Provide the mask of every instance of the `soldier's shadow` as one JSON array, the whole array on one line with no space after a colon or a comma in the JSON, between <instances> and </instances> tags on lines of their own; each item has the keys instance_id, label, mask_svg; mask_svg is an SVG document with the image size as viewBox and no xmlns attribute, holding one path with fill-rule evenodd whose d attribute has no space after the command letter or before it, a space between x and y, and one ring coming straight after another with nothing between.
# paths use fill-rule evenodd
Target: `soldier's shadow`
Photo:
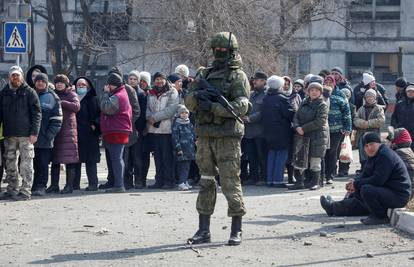
<instances>
[{"instance_id":1,"label":"soldier's shadow","mask_svg":"<svg viewBox=\"0 0 414 267\"><path fill-rule=\"evenodd\" d=\"M101 261L110 260L110 261L123 259L154 254L171 253L187 250L192 250L191 247L181 243L182 244L171 244L138 248L119 250L107 251L101 252L81 253L61 254L53 255L47 259L38 260L30 262L27 264L50 265L56 263L70 262L73 261ZM211 243L194 246L193 249L194 253L202 255L201 249L215 248L224 246L224 243L215 242Z\"/></svg>"}]
</instances>

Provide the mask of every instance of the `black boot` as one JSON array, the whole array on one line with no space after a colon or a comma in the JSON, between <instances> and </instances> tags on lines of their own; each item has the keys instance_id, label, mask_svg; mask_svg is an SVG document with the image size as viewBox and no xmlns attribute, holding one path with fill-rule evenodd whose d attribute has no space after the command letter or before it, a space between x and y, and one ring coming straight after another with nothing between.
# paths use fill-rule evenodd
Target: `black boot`
<instances>
[{"instance_id":1,"label":"black boot","mask_svg":"<svg viewBox=\"0 0 414 267\"><path fill-rule=\"evenodd\" d=\"M309 189L312 190L316 190L320 188L319 184L320 176L320 171L311 171L311 175L312 177L311 181L309 185Z\"/></svg>"},{"instance_id":2,"label":"black boot","mask_svg":"<svg viewBox=\"0 0 414 267\"><path fill-rule=\"evenodd\" d=\"M210 215L205 215L199 214L199 228L198 230L193 237L188 239L187 242L189 244L196 244L207 243L211 242L210 225Z\"/></svg>"},{"instance_id":3,"label":"black boot","mask_svg":"<svg viewBox=\"0 0 414 267\"><path fill-rule=\"evenodd\" d=\"M71 167L66 169L66 184L64 188L61 192L63 194L68 194L73 193L74 188L73 187L76 176L76 169Z\"/></svg>"},{"instance_id":4,"label":"black boot","mask_svg":"<svg viewBox=\"0 0 414 267\"><path fill-rule=\"evenodd\" d=\"M323 209L324 209L328 216L333 216L334 214L333 208L333 204L334 202L330 196L321 196L320 199L320 203Z\"/></svg>"},{"instance_id":5,"label":"black boot","mask_svg":"<svg viewBox=\"0 0 414 267\"><path fill-rule=\"evenodd\" d=\"M296 182L296 180L294 176L294 171L295 171L293 166L290 164L286 164L286 167L288 175L288 184L295 184Z\"/></svg>"},{"instance_id":6,"label":"black boot","mask_svg":"<svg viewBox=\"0 0 414 267\"><path fill-rule=\"evenodd\" d=\"M302 175L301 171L295 169L294 172L296 180L295 184L291 186L288 186L288 190L298 190L305 189L303 174Z\"/></svg>"},{"instance_id":7,"label":"black boot","mask_svg":"<svg viewBox=\"0 0 414 267\"><path fill-rule=\"evenodd\" d=\"M233 246L240 245L242 241L242 227L241 229L242 223L242 217L240 216L236 216L232 217L231 231L230 238L229 237L228 245Z\"/></svg>"},{"instance_id":8,"label":"black boot","mask_svg":"<svg viewBox=\"0 0 414 267\"><path fill-rule=\"evenodd\" d=\"M309 184L311 183L312 178L311 171L308 169L307 169L303 172L302 176L303 174L304 180L304 184L306 188L309 188Z\"/></svg>"},{"instance_id":9,"label":"black boot","mask_svg":"<svg viewBox=\"0 0 414 267\"><path fill-rule=\"evenodd\" d=\"M60 165L58 164L52 164L51 171L51 185L46 189L46 193L51 194L56 193L60 193L59 183L60 175Z\"/></svg>"}]
</instances>

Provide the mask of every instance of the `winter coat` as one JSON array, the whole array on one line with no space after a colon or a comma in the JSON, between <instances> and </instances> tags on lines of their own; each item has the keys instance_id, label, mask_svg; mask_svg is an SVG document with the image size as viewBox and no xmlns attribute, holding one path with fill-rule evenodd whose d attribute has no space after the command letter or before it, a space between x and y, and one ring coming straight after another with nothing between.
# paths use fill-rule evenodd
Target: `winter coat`
<instances>
[{"instance_id":1,"label":"winter coat","mask_svg":"<svg viewBox=\"0 0 414 267\"><path fill-rule=\"evenodd\" d=\"M59 91L55 90L60 99L63 114L63 118L61 130L55 138L54 143L52 163L57 163L70 164L79 162L78 145L78 138L77 127L76 114L80 109L80 103L78 98L75 92L70 89L72 88L66 88L65 90Z\"/></svg>"},{"instance_id":2,"label":"winter coat","mask_svg":"<svg viewBox=\"0 0 414 267\"><path fill-rule=\"evenodd\" d=\"M361 81L361 83L357 85L354 89L354 103L358 110L364 103L364 96L367 89L364 86ZM389 101L387 96L386 95L386 91L383 85L378 83L376 83L376 91L379 92L377 99L377 103L380 105L387 107Z\"/></svg>"},{"instance_id":3,"label":"winter coat","mask_svg":"<svg viewBox=\"0 0 414 267\"><path fill-rule=\"evenodd\" d=\"M252 92L250 96L250 103L252 104L252 108L248 114L249 122L245 123L245 133L244 138L249 138L247 139L256 138L262 138L263 136L263 128L261 122L261 110L263 102L263 100L265 96L265 91L263 87L263 90L257 90Z\"/></svg>"},{"instance_id":4,"label":"winter coat","mask_svg":"<svg viewBox=\"0 0 414 267\"><path fill-rule=\"evenodd\" d=\"M355 117L356 117L356 111L357 113L356 106L354 104L350 103L349 103L351 114L352 127L354 130L354 126L355 126L353 122Z\"/></svg>"},{"instance_id":5,"label":"winter coat","mask_svg":"<svg viewBox=\"0 0 414 267\"><path fill-rule=\"evenodd\" d=\"M354 183L354 187L359 191L363 185L371 185L379 187L384 187L391 190L396 194L408 201L410 197L412 189L411 184L411 179L404 163L398 155L384 144L382 144L375 156L368 159L360 176L355 179Z\"/></svg>"},{"instance_id":6,"label":"winter coat","mask_svg":"<svg viewBox=\"0 0 414 267\"><path fill-rule=\"evenodd\" d=\"M407 98L405 98L397 103L395 107L394 113L392 114L391 121L391 125L395 128L403 128L407 129L412 137L414 137L414 99L411 100Z\"/></svg>"},{"instance_id":7,"label":"winter coat","mask_svg":"<svg viewBox=\"0 0 414 267\"><path fill-rule=\"evenodd\" d=\"M135 130L136 128L138 132L138 136L140 137L144 135L144 131L146 127L146 118L147 98L147 93L143 90L138 87L136 91L140 108L140 115L136 121L135 122Z\"/></svg>"},{"instance_id":8,"label":"winter coat","mask_svg":"<svg viewBox=\"0 0 414 267\"><path fill-rule=\"evenodd\" d=\"M100 99L100 103L101 115L100 119L101 129L103 136L110 134L117 133L123 133L132 134L132 110L131 106L129 102L128 94L126 90L124 84L119 87L111 92L103 92L103 93Z\"/></svg>"},{"instance_id":9,"label":"winter coat","mask_svg":"<svg viewBox=\"0 0 414 267\"><path fill-rule=\"evenodd\" d=\"M300 127L304 130L304 136L309 138L310 140L309 157L321 158L325 156L325 153L328 146L329 135L328 118L328 106L325 101L321 98L311 101L308 96L301 104L298 110L295 114L293 122L293 129Z\"/></svg>"},{"instance_id":10,"label":"winter coat","mask_svg":"<svg viewBox=\"0 0 414 267\"><path fill-rule=\"evenodd\" d=\"M148 120L151 118L155 120L155 122L160 122L158 128L151 124L147 123L148 133L157 134L171 134L172 125L172 121L176 113L179 101L178 97L178 93L176 89L171 85L167 83L168 89L159 96L158 97L155 89L150 89L147 101L146 119Z\"/></svg>"},{"instance_id":11,"label":"winter coat","mask_svg":"<svg viewBox=\"0 0 414 267\"><path fill-rule=\"evenodd\" d=\"M35 148L49 149L53 148L54 140L56 136L59 132L61 130L63 117L62 110L59 97L57 95L51 88L47 88L46 90L38 93L42 114L41 125L37 141L34 145Z\"/></svg>"},{"instance_id":12,"label":"winter coat","mask_svg":"<svg viewBox=\"0 0 414 267\"><path fill-rule=\"evenodd\" d=\"M264 136L267 142L268 148L272 150L286 150L290 149L293 138L293 131L291 126L294 114L293 108L289 102L289 98L283 94L279 92L275 92L274 90L268 90L266 95L263 100L263 103L261 109L261 121L263 128Z\"/></svg>"},{"instance_id":13,"label":"winter coat","mask_svg":"<svg viewBox=\"0 0 414 267\"><path fill-rule=\"evenodd\" d=\"M411 197L412 199L414 196L414 154L413 150L409 147L404 147L400 148L395 148L394 150L399 156L403 161L407 168L408 173L411 179L412 188L412 192Z\"/></svg>"},{"instance_id":14,"label":"winter coat","mask_svg":"<svg viewBox=\"0 0 414 267\"><path fill-rule=\"evenodd\" d=\"M192 123L188 120L184 121L178 117L174 122L172 130L172 138L173 148L175 158L179 161L188 161L195 160L195 138L194 129ZM184 153L181 155L177 154L180 150Z\"/></svg>"},{"instance_id":15,"label":"winter coat","mask_svg":"<svg viewBox=\"0 0 414 267\"><path fill-rule=\"evenodd\" d=\"M300 95L298 93L294 92L289 96L289 101L292 106L294 111L296 112L299 108L302 101L302 99Z\"/></svg>"},{"instance_id":16,"label":"winter coat","mask_svg":"<svg viewBox=\"0 0 414 267\"><path fill-rule=\"evenodd\" d=\"M340 132L345 131L351 132L352 128L351 114L349 105L348 101L343 93L336 86L332 92L332 94L329 99L330 101L328 120L330 133L336 133Z\"/></svg>"},{"instance_id":17,"label":"winter coat","mask_svg":"<svg viewBox=\"0 0 414 267\"><path fill-rule=\"evenodd\" d=\"M375 132L380 133L380 128L384 125L385 121L385 116L383 108L379 105L375 105L367 118L366 111L367 107L363 106L359 109L354 119L354 124L356 128L356 134L355 139L359 144L359 139L367 132ZM365 125L366 122L369 125Z\"/></svg>"},{"instance_id":18,"label":"winter coat","mask_svg":"<svg viewBox=\"0 0 414 267\"><path fill-rule=\"evenodd\" d=\"M140 108L137 95L136 89L127 84L125 84L125 88L127 92L130 105L131 105L132 113L132 122L131 120L132 125L135 125L135 123L138 119L140 115ZM126 146L128 147L136 143L138 138L138 131L134 128L136 127L132 127L132 133L130 134L128 143Z\"/></svg>"},{"instance_id":19,"label":"winter coat","mask_svg":"<svg viewBox=\"0 0 414 267\"><path fill-rule=\"evenodd\" d=\"M3 137L28 137L32 135L38 136L41 123L41 111L39 99L37 93L24 82L16 91L10 88L9 84L6 85L0 93L0 124L3 123Z\"/></svg>"},{"instance_id":20,"label":"winter coat","mask_svg":"<svg viewBox=\"0 0 414 267\"><path fill-rule=\"evenodd\" d=\"M89 83L90 87L88 91L85 95L80 102L80 109L76 116L77 120L78 144L79 162L84 163L96 163L100 162L100 149L99 145L100 129L100 112L99 103L95 88L94 89L92 82L88 78L84 77L78 77L74 82L75 85L78 79L85 79ZM95 129L92 128L93 125Z\"/></svg>"}]
</instances>

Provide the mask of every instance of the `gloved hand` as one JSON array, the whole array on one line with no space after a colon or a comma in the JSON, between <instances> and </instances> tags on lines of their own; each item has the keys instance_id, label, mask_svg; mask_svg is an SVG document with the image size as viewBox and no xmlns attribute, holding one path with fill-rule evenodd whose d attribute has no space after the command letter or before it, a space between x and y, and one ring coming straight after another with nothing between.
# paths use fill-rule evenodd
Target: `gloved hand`
<instances>
[{"instance_id":1,"label":"gloved hand","mask_svg":"<svg viewBox=\"0 0 414 267\"><path fill-rule=\"evenodd\" d=\"M200 99L198 102L198 106L199 110L206 111L210 111L212 107L212 102L208 99Z\"/></svg>"}]
</instances>

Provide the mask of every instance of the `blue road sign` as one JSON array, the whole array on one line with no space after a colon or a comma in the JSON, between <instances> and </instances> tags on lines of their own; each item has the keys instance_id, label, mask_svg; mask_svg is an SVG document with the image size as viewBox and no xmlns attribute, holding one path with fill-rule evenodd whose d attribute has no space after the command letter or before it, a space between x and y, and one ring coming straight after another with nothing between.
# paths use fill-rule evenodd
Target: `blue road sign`
<instances>
[{"instance_id":1,"label":"blue road sign","mask_svg":"<svg viewBox=\"0 0 414 267\"><path fill-rule=\"evenodd\" d=\"M14 53L23 54L28 52L28 32L27 23L21 22L4 22L4 53Z\"/></svg>"}]
</instances>

